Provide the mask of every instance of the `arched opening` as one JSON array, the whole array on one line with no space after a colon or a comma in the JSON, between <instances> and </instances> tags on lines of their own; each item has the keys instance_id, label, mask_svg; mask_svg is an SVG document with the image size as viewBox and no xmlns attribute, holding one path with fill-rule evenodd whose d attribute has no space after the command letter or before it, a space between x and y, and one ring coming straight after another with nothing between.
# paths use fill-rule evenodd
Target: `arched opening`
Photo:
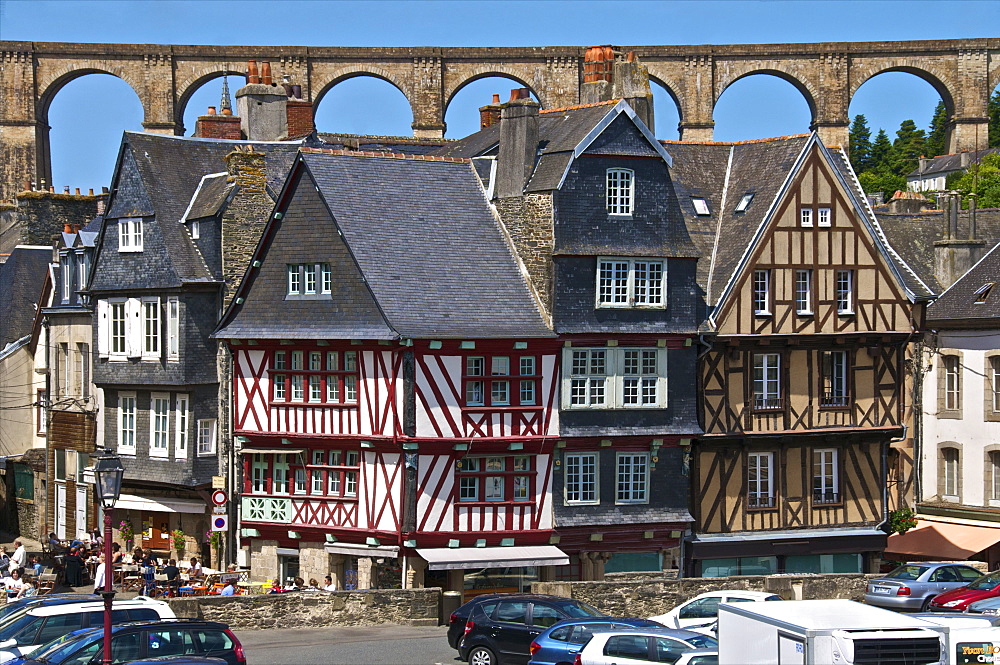
<instances>
[{"instance_id":1,"label":"arched opening","mask_svg":"<svg viewBox=\"0 0 1000 665\"><path fill-rule=\"evenodd\" d=\"M654 135L661 140L676 140L680 139L679 125L681 121L680 105L670 88L658 81L651 79L651 87L654 103Z\"/></svg>"},{"instance_id":2,"label":"arched opening","mask_svg":"<svg viewBox=\"0 0 1000 665\"><path fill-rule=\"evenodd\" d=\"M947 126L952 107L951 99L944 99L938 88L918 75L900 71L887 71L871 77L858 88L850 102L849 150L851 162L864 190L887 200L894 192L908 190L907 176L918 168L920 156L931 157L949 153ZM922 185L913 189L929 189Z\"/></svg>"},{"instance_id":3,"label":"arched opening","mask_svg":"<svg viewBox=\"0 0 1000 665\"><path fill-rule=\"evenodd\" d=\"M991 93L987 104L989 123L989 132L988 143L989 147L1000 147L1000 84Z\"/></svg>"},{"instance_id":4,"label":"arched opening","mask_svg":"<svg viewBox=\"0 0 1000 665\"><path fill-rule=\"evenodd\" d=\"M210 106L216 108L216 112L222 114L221 103L223 87L223 74L220 73L207 78L191 90L187 97L178 101L182 108L182 119L185 136L193 136L196 130L197 117L206 115ZM230 103L232 104L233 114L237 114L235 93L245 85L246 79L244 75L229 73L225 75L230 94Z\"/></svg>"},{"instance_id":5,"label":"arched opening","mask_svg":"<svg viewBox=\"0 0 1000 665\"><path fill-rule=\"evenodd\" d=\"M731 141L748 140L805 133L809 132L814 114L808 93L780 75L766 73L756 73L738 79L724 90L716 103L713 111L714 129L714 141Z\"/></svg>"},{"instance_id":6,"label":"arched opening","mask_svg":"<svg viewBox=\"0 0 1000 665\"><path fill-rule=\"evenodd\" d=\"M387 136L412 136L413 115L410 102L396 86L381 78L366 74L358 75L337 81L315 96L315 126L319 132Z\"/></svg>"},{"instance_id":7,"label":"arched opening","mask_svg":"<svg viewBox=\"0 0 1000 665\"><path fill-rule=\"evenodd\" d=\"M73 191L78 187L84 194L91 188L100 193L102 187L109 186L120 146L123 131L142 131L144 116L143 104L128 83L115 76L103 73L92 73L72 79L50 96L43 118L49 126L48 149L51 163L52 184L61 192L66 185ZM45 146L39 145L39 152L45 152Z\"/></svg>"},{"instance_id":8,"label":"arched opening","mask_svg":"<svg viewBox=\"0 0 1000 665\"><path fill-rule=\"evenodd\" d=\"M498 95L501 103L510 100L510 92L512 88L530 87L522 82L511 77L499 76L486 76L471 80L456 90L448 101L445 112L446 134L447 138L462 138L480 130L480 115L479 108L490 104L494 94ZM540 101L533 90L530 97L536 101Z\"/></svg>"}]
</instances>

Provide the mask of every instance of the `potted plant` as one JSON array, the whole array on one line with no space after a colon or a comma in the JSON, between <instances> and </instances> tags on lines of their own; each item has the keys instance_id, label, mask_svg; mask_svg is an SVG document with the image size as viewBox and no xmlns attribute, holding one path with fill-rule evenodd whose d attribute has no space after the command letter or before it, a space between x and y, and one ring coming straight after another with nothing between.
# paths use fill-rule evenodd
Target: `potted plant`
<instances>
[{"instance_id":1,"label":"potted plant","mask_svg":"<svg viewBox=\"0 0 1000 665\"><path fill-rule=\"evenodd\" d=\"M133 548L134 540L134 531L131 522L127 520L122 520L118 526L117 529L119 533L119 537L123 540L125 549L127 552Z\"/></svg>"},{"instance_id":2,"label":"potted plant","mask_svg":"<svg viewBox=\"0 0 1000 665\"><path fill-rule=\"evenodd\" d=\"M171 532L171 541L174 549L176 550L178 557L182 556L186 546L185 533L180 529L176 529Z\"/></svg>"}]
</instances>

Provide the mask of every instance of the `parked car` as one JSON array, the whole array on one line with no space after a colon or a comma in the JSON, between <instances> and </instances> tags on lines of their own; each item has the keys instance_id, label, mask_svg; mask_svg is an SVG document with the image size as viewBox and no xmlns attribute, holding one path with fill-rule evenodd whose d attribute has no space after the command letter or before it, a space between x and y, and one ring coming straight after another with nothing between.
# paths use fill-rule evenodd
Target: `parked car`
<instances>
[{"instance_id":1,"label":"parked car","mask_svg":"<svg viewBox=\"0 0 1000 665\"><path fill-rule=\"evenodd\" d=\"M666 628L652 629L647 628L595 633L591 639L583 648L575 661L575 665L646 665L650 662L661 663L674 663L686 652L696 649L716 649L718 644L714 639L687 630Z\"/></svg>"},{"instance_id":2,"label":"parked car","mask_svg":"<svg viewBox=\"0 0 1000 665\"><path fill-rule=\"evenodd\" d=\"M645 619L592 617L569 619L558 622L535 638L529 646L530 660L528 665L567 665L572 662L576 655L595 632L633 628L660 627L657 623Z\"/></svg>"},{"instance_id":3,"label":"parked car","mask_svg":"<svg viewBox=\"0 0 1000 665\"><path fill-rule=\"evenodd\" d=\"M869 580L864 598L866 603L884 608L898 610L926 611L932 599L939 594L964 586L982 576L981 572L971 566L944 562L917 562L900 565L885 576Z\"/></svg>"},{"instance_id":4,"label":"parked car","mask_svg":"<svg viewBox=\"0 0 1000 665\"><path fill-rule=\"evenodd\" d=\"M529 659L529 645L545 630L561 620L570 618L603 617L603 613L588 605L576 600L555 596L532 594L492 594L487 597L474 598L470 603L472 608L461 607L455 615L466 617L462 635L457 644L460 660L468 661L472 665L526 664ZM452 624L449 628L449 644L451 640Z\"/></svg>"},{"instance_id":5,"label":"parked car","mask_svg":"<svg viewBox=\"0 0 1000 665\"><path fill-rule=\"evenodd\" d=\"M139 661L133 661L125 665L225 665L226 661L220 658L191 656L167 656L144 659Z\"/></svg>"},{"instance_id":6,"label":"parked car","mask_svg":"<svg viewBox=\"0 0 1000 665\"><path fill-rule=\"evenodd\" d=\"M934 597L928 605L928 609L935 611L942 611L961 612L966 610L971 603L989 598L994 598L1000 596L1000 571L994 571L975 580L965 585L940 594Z\"/></svg>"},{"instance_id":7,"label":"parked car","mask_svg":"<svg viewBox=\"0 0 1000 665\"><path fill-rule=\"evenodd\" d=\"M112 663L122 665L144 659L168 656L200 656L220 659L228 665L246 665L246 658L241 644L225 623L197 620L174 619L168 620L120 624L112 627ZM103 628L86 628L74 631L44 646L26 657L10 661L10 665L84 665L101 662L103 654Z\"/></svg>"},{"instance_id":8,"label":"parked car","mask_svg":"<svg viewBox=\"0 0 1000 665\"><path fill-rule=\"evenodd\" d=\"M971 602L966 610L967 613L972 614L992 616L1000 615L1000 597L995 597L982 600Z\"/></svg>"},{"instance_id":9,"label":"parked car","mask_svg":"<svg viewBox=\"0 0 1000 665\"><path fill-rule=\"evenodd\" d=\"M89 599L47 604L28 604L21 613L10 615L10 620L0 628L0 663L31 653L38 648L72 631L93 626L104 626L104 602L90 594ZM117 600L113 601L112 622L116 624L134 621L143 621L174 618L175 614L168 604L162 601L142 597L134 600Z\"/></svg>"},{"instance_id":10,"label":"parked car","mask_svg":"<svg viewBox=\"0 0 1000 665\"><path fill-rule=\"evenodd\" d=\"M8 617L15 613L23 610L26 606L43 604L50 605L65 602L76 602L84 600L95 600L95 595L91 593L85 593L72 592L68 593L28 596L18 599L14 599L10 600L5 604L0 605L0 625L1 627Z\"/></svg>"},{"instance_id":11,"label":"parked car","mask_svg":"<svg viewBox=\"0 0 1000 665\"><path fill-rule=\"evenodd\" d=\"M705 649L695 649L682 653L680 657L672 665L718 665L719 661L718 656L718 650L715 648L707 648Z\"/></svg>"},{"instance_id":12,"label":"parked car","mask_svg":"<svg viewBox=\"0 0 1000 665\"><path fill-rule=\"evenodd\" d=\"M700 594L689 600L677 606L665 614L649 617L649 619L667 627L676 628L688 628L694 626L705 626L714 622L718 616L718 605L723 602L751 602L774 601L782 600L781 596L767 592L736 590L719 590Z\"/></svg>"}]
</instances>

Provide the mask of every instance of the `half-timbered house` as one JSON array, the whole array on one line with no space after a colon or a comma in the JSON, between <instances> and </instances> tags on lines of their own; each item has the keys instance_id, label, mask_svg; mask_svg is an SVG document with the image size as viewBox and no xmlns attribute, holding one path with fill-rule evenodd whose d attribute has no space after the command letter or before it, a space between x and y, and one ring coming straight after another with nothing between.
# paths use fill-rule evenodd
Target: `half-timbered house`
<instances>
[{"instance_id":1,"label":"half-timbered house","mask_svg":"<svg viewBox=\"0 0 1000 665\"><path fill-rule=\"evenodd\" d=\"M693 236L709 258L699 270L709 309L699 375L704 435L699 439L692 464L692 504L696 528L690 544L689 573L708 576L782 572L857 572L870 570L885 544L886 534L879 529L887 518L887 469L891 442L905 438L907 351L930 290L891 249L866 202L842 153L822 146L816 134L735 144L667 144L677 159L674 176Z\"/></svg>"}]
</instances>

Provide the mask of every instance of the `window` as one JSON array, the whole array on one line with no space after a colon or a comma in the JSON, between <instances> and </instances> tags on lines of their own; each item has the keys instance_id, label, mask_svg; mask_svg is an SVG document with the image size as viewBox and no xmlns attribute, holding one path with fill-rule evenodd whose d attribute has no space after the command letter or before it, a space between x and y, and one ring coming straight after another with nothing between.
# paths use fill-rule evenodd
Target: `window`
<instances>
[{"instance_id":1,"label":"window","mask_svg":"<svg viewBox=\"0 0 1000 665\"><path fill-rule=\"evenodd\" d=\"M179 317L179 298L175 296L167 298L167 359L175 361L179 359L179 338L180 334Z\"/></svg>"},{"instance_id":2,"label":"window","mask_svg":"<svg viewBox=\"0 0 1000 665\"><path fill-rule=\"evenodd\" d=\"M61 257L62 261L61 267L62 295L61 300L64 304L70 302L72 291L72 266L70 262L71 260L68 255L64 255Z\"/></svg>"},{"instance_id":3,"label":"window","mask_svg":"<svg viewBox=\"0 0 1000 665\"><path fill-rule=\"evenodd\" d=\"M953 355L946 355L942 357L942 367L944 375L944 402L943 409L950 411L956 411L961 409L961 386L960 357Z\"/></svg>"},{"instance_id":4,"label":"window","mask_svg":"<svg viewBox=\"0 0 1000 665\"><path fill-rule=\"evenodd\" d=\"M77 350L79 361L80 390L79 394L86 399L90 396L89 386L90 382L90 344L77 342Z\"/></svg>"},{"instance_id":5,"label":"window","mask_svg":"<svg viewBox=\"0 0 1000 665\"><path fill-rule=\"evenodd\" d=\"M735 209L735 212L739 212L741 213L746 211L753 199L755 193L749 192L742 196Z\"/></svg>"},{"instance_id":6,"label":"window","mask_svg":"<svg viewBox=\"0 0 1000 665\"><path fill-rule=\"evenodd\" d=\"M770 269L754 269L753 288L753 302L755 315L762 316L770 315L771 311L770 306L770 279L771 273Z\"/></svg>"},{"instance_id":7,"label":"window","mask_svg":"<svg viewBox=\"0 0 1000 665\"><path fill-rule=\"evenodd\" d=\"M615 348L585 349L569 348L564 353L564 365L563 408L649 408L666 406L666 350L659 348Z\"/></svg>"},{"instance_id":8,"label":"window","mask_svg":"<svg viewBox=\"0 0 1000 665\"><path fill-rule=\"evenodd\" d=\"M77 254L76 262L78 271L77 289L82 290L86 288L88 284L89 270L89 259L88 255L84 253Z\"/></svg>"},{"instance_id":9,"label":"window","mask_svg":"<svg viewBox=\"0 0 1000 665\"><path fill-rule=\"evenodd\" d=\"M124 356L127 350L126 343L126 302L122 301L113 301L108 304L110 312L110 354Z\"/></svg>"},{"instance_id":10,"label":"window","mask_svg":"<svg viewBox=\"0 0 1000 665\"><path fill-rule=\"evenodd\" d=\"M941 449L943 488L943 497L952 500L958 500L960 493L960 452L957 448L950 447Z\"/></svg>"},{"instance_id":11,"label":"window","mask_svg":"<svg viewBox=\"0 0 1000 665\"><path fill-rule=\"evenodd\" d=\"M995 506L1000 504L1000 451L992 451L987 454L988 466L988 486L987 491L988 505Z\"/></svg>"},{"instance_id":12,"label":"window","mask_svg":"<svg viewBox=\"0 0 1000 665\"><path fill-rule=\"evenodd\" d=\"M143 252L143 223L141 218L123 218L118 220L119 242L119 252Z\"/></svg>"},{"instance_id":13,"label":"window","mask_svg":"<svg viewBox=\"0 0 1000 665\"><path fill-rule=\"evenodd\" d=\"M835 504L840 502L837 465L838 459L838 449L814 449L813 454L813 504Z\"/></svg>"},{"instance_id":14,"label":"window","mask_svg":"<svg viewBox=\"0 0 1000 665\"><path fill-rule=\"evenodd\" d=\"M189 408L190 404L188 395L180 394L176 396L175 423L175 449L174 454L176 459L183 459L187 457L187 453L189 432L189 421L190 417Z\"/></svg>"},{"instance_id":15,"label":"window","mask_svg":"<svg viewBox=\"0 0 1000 665\"><path fill-rule=\"evenodd\" d=\"M749 508L771 508L775 506L774 496L773 473L773 453L769 452L761 453L748 453L748 494L747 499Z\"/></svg>"},{"instance_id":16,"label":"window","mask_svg":"<svg viewBox=\"0 0 1000 665\"><path fill-rule=\"evenodd\" d=\"M48 401L46 398L46 390L37 388L35 405L36 411L36 433L40 435L46 434L47 430L47 411Z\"/></svg>"},{"instance_id":17,"label":"window","mask_svg":"<svg viewBox=\"0 0 1000 665\"><path fill-rule=\"evenodd\" d=\"M200 221L196 220L190 222L190 230L191 238L196 240L200 238Z\"/></svg>"},{"instance_id":18,"label":"window","mask_svg":"<svg viewBox=\"0 0 1000 665\"><path fill-rule=\"evenodd\" d=\"M289 494L289 487L288 483L289 479L289 465L286 454L275 454L272 466L272 493L279 494Z\"/></svg>"},{"instance_id":19,"label":"window","mask_svg":"<svg viewBox=\"0 0 1000 665\"><path fill-rule=\"evenodd\" d=\"M595 504L599 503L597 466L598 462L598 453L576 453L566 454L563 461L565 502L569 505L582 504Z\"/></svg>"},{"instance_id":20,"label":"window","mask_svg":"<svg viewBox=\"0 0 1000 665\"><path fill-rule=\"evenodd\" d=\"M704 198L692 198L692 204L698 216L707 216L711 214L709 206L707 200Z\"/></svg>"},{"instance_id":21,"label":"window","mask_svg":"<svg viewBox=\"0 0 1000 665\"><path fill-rule=\"evenodd\" d=\"M287 264L286 269L287 273L286 298L290 297L308 299L328 296L332 289L332 270L329 263L306 263L304 264Z\"/></svg>"},{"instance_id":22,"label":"window","mask_svg":"<svg viewBox=\"0 0 1000 665\"><path fill-rule=\"evenodd\" d=\"M974 304L984 304L986 301L991 291L995 284L995 282L988 282L979 287L974 293L975 297Z\"/></svg>"},{"instance_id":23,"label":"window","mask_svg":"<svg viewBox=\"0 0 1000 665\"><path fill-rule=\"evenodd\" d=\"M831 214L831 210L828 208L819 208L817 211L817 227L830 227L832 221Z\"/></svg>"},{"instance_id":24,"label":"window","mask_svg":"<svg viewBox=\"0 0 1000 665\"><path fill-rule=\"evenodd\" d=\"M665 307L665 277L664 262L636 259L619 259L599 258L598 262L597 307L646 307L661 308Z\"/></svg>"},{"instance_id":25,"label":"window","mask_svg":"<svg viewBox=\"0 0 1000 665\"><path fill-rule=\"evenodd\" d=\"M358 481L358 474L360 466L360 456L358 451L327 450L312 450L311 463L307 465L309 481L309 492L314 495L323 495L325 485L327 496L340 497L357 497Z\"/></svg>"},{"instance_id":26,"label":"window","mask_svg":"<svg viewBox=\"0 0 1000 665\"><path fill-rule=\"evenodd\" d=\"M810 208L801 208L800 211L800 225L803 227L813 227L813 210Z\"/></svg>"},{"instance_id":27,"label":"window","mask_svg":"<svg viewBox=\"0 0 1000 665\"><path fill-rule=\"evenodd\" d=\"M306 470L303 468L296 468L294 472L294 494L306 494L307 492Z\"/></svg>"},{"instance_id":28,"label":"window","mask_svg":"<svg viewBox=\"0 0 1000 665\"><path fill-rule=\"evenodd\" d=\"M145 299L142 301L143 323L143 336L142 359L158 359L160 351L160 319L159 298L155 299Z\"/></svg>"},{"instance_id":29,"label":"window","mask_svg":"<svg viewBox=\"0 0 1000 665\"><path fill-rule=\"evenodd\" d=\"M303 402L316 405L327 405L331 404L348 405L357 403L358 375L358 351L299 351L275 351L272 356L271 370L292 370L292 374L280 373L272 374L272 400L276 402Z\"/></svg>"},{"instance_id":30,"label":"window","mask_svg":"<svg viewBox=\"0 0 1000 665\"><path fill-rule=\"evenodd\" d=\"M251 470L251 489L253 493L267 493L268 476L269 466L267 455L258 453L253 455Z\"/></svg>"},{"instance_id":31,"label":"window","mask_svg":"<svg viewBox=\"0 0 1000 665\"><path fill-rule=\"evenodd\" d=\"M170 404L169 395L164 393L152 393L151 398L150 429L150 457L167 457L169 448L168 439L168 427Z\"/></svg>"},{"instance_id":32,"label":"window","mask_svg":"<svg viewBox=\"0 0 1000 665\"><path fill-rule=\"evenodd\" d=\"M53 468L54 480L59 481L65 481L67 478L66 466L67 468L67 451L64 449L57 448L53 450L54 456L54 463Z\"/></svg>"},{"instance_id":33,"label":"window","mask_svg":"<svg viewBox=\"0 0 1000 665\"><path fill-rule=\"evenodd\" d=\"M813 315L812 300L812 269L795 270L795 289L796 311L798 315Z\"/></svg>"},{"instance_id":34,"label":"window","mask_svg":"<svg viewBox=\"0 0 1000 665\"><path fill-rule=\"evenodd\" d=\"M648 503L648 491L649 453L618 453L616 468L616 503L625 504Z\"/></svg>"},{"instance_id":35,"label":"window","mask_svg":"<svg viewBox=\"0 0 1000 665\"><path fill-rule=\"evenodd\" d=\"M198 445L198 455L216 455L216 419L201 419L197 421Z\"/></svg>"},{"instance_id":36,"label":"window","mask_svg":"<svg viewBox=\"0 0 1000 665\"><path fill-rule=\"evenodd\" d=\"M467 356L465 360L465 373L463 377L466 400L466 406L533 406L537 404L540 378L536 373L538 362L536 356ZM485 375L488 367L490 376Z\"/></svg>"},{"instance_id":37,"label":"window","mask_svg":"<svg viewBox=\"0 0 1000 665\"><path fill-rule=\"evenodd\" d=\"M849 315L854 313L853 289L854 287L854 270L836 270L835 298L839 315Z\"/></svg>"},{"instance_id":38,"label":"window","mask_svg":"<svg viewBox=\"0 0 1000 665\"><path fill-rule=\"evenodd\" d=\"M520 502L529 501L533 498L532 484L533 480L532 467L532 456L488 456L486 457L469 457L459 460L457 473L458 477L458 501L463 502L500 502L507 501Z\"/></svg>"},{"instance_id":39,"label":"window","mask_svg":"<svg viewBox=\"0 0 1000 665\"><path fill-rule=\"evenodd\" d=\"M754 354L753 397L753 410L777 410L783 408L781 388L780 364L780 354L774 353Z\"/></svg>"},{"instance_id":40,"label":"window","mask_svg":"<svg viewBox=\"0 0 1000 665\"><path fill-rule=\"evenodd\" d=\"M608 169L606 173L606 205L608 214L615 215L632 215L634 194L633 171L626 169Z\"/></svg>"},{"instance_id":41,"label":"window","mask_svg":"<svg viewBox=\"0 0 1000 665\"><path fill-rule=\"evenodd\" d=\"M310 479L310 494L324 494L324 477L325 471L318 469L309 469ZM324 466L325 453L321 450L312 450L312 467Z\"/></svg>"},{"instance_id":42,"label":"window","mask_svg":"<svg viewBox=\"0 0 1000 665\"><path fill-rule=\"evenodd\" d=\"M118 402L119 409L118 418L118 452L122 454L135 454L136 450L135 432L136 426L136 397L135 393L124 393L119 393Z\"/></svg>"},{"instance_id":43,"label":"window","mask_svg":"<svg viewBox=\"0 0 1000 665\"><path fill-rule=\"evenodd\" d=\"M849 407L848 377L848 353L844 351L820 351L822 380L820 406L825 407Z\"/></svg>"},{"instance_id":44,"label":"window","mask_svg":"<svg viewBox=\"0 0 1000 665\"><path fill-rule=\"evenodd\" d=\"M61 385L57 387L57 393L63 396L71 395L73 392L73 364L70 358L69 344L64 342L59 344L59 351L58 362L62 365L61 372L55 372L57 376L61 374Z\"/></svg>"}]
</instances>

